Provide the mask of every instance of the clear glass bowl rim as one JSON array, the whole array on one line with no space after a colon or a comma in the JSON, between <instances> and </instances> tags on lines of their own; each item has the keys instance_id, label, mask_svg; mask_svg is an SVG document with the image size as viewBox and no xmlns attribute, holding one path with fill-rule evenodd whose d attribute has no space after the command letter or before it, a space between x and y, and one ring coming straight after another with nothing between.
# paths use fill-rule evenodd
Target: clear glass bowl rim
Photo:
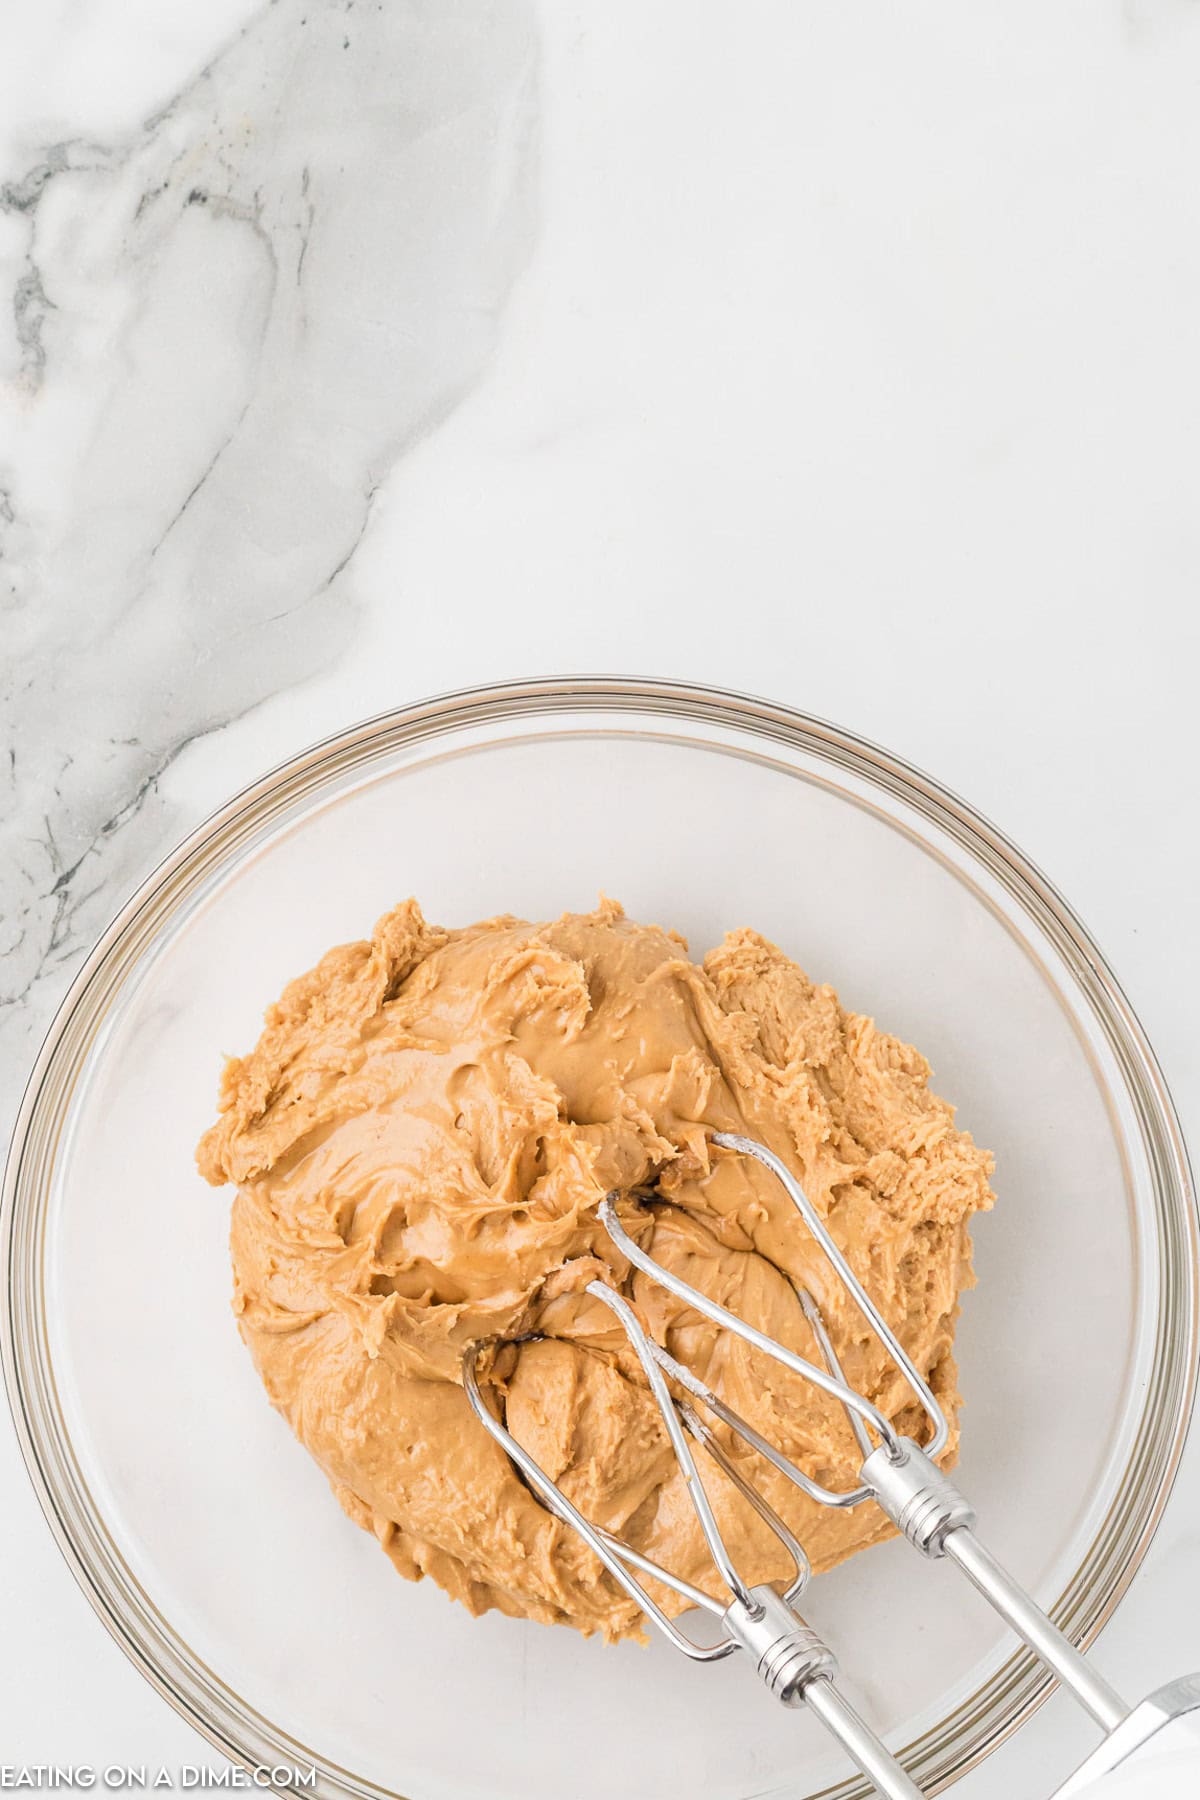
<instances>
[{"instance_id":1,"label":"clear glass bowl rim","mask_svg":"<svg viewBox=\"0 0 1200 1800\"><path fill-rule=\"evenodd\" d=\"M325 739L270 771L210 816L154 870L105 931L74 980L49 1030L25 1090L7 1159L0 1220L6 1278L0 1352L14 1425L40 1504L69 1567L113 1637L155 1688L219 1751L246 1769L317 1765L322 1793L399 1800L399 1795L331 1764L257 1714L191 1653L127 1568L91 1500L62 1421L47 1344L44 1295L45 1217L55 1153L75 1083L110 1002L160 929L211 870L226 863L244 842L335 775L411 744L469 726L582 711L687 721L732 729L801 751L900 799L974 855L1061 954L1108 1040L1133 1102L1152 1178L1161 1297L1152 1368L1134 1450L1117 1500L1052 1614L1081 1647L1092 1642L1132 1581L1165 1508L1186 1438L1196 1386L1200 1232L1186 1149L1168 1088L1140 1023L1100 952L1069 905L1016 846L965 802L906 762L849 731L775 702L719 688L621 676L573 676L514 681L450 692L373 717ZM980 1689L902 1753L914 1775L932 1794L988 1756L1044 1699L1053 1683L1033 1657L1022 1648ZM870 1788L854 1778L825 1791L819 1800L869 1800Z\"/></svg>"}]
</instances>

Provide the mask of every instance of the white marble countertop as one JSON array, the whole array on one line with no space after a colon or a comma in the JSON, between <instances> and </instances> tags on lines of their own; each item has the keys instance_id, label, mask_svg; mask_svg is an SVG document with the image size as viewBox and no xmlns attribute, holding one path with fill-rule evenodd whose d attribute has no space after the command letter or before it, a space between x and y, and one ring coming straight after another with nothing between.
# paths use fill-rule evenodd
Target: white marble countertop
<instances>
[{"instance_id":1,"label":"white marble countertop","mask_svg":"<svg viewBox=\"0 0 1200 1800\"><path fill-rule=\"evenodd\" d=\"M350 720L436 690L520 674L609 670L707 680L761 692L846 724L923 765L1001 824L1068 894L1110 956L1157 1046L1193 1143L1200 1140L1195 917L1200 418L1200 12L1185 0L926 8L536 4L534 0L286 0L163 7L148 0L49 0L9 16L0 73L0 510L3 724L0 767L0 1060L6 1121L58 995L117 901L189 825L262 768ZM205 1763L212 1755L136 1674L88 1611L43 1525L6 1420L0 1432L0 1753L4 1762ZM1139 1692L1200 1662L1200 1447L1193 1441L1164 1527L1098 1652L1113 1681ZM1058 1698L956 1792L971 1800L1042 1794L1089 1738Z\"/></svg>"}]
</instances>

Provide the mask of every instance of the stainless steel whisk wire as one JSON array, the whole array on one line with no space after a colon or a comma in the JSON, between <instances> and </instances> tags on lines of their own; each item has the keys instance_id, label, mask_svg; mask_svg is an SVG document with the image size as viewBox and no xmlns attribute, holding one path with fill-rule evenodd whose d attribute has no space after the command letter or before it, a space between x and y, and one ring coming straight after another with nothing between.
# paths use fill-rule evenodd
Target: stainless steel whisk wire
<instances>
[{"instance_id":1,"label":"stainless steel whisk wire","mask_svg":"<svg viewBox=\"0 0 1200 1800\"><path fill-rule=\"evenodd\" d=\"M837 1659L794 1608L811 1572L804 1550L786 1524L729 1457L703 1415L709 1412L818 1504L842 1509L873 1500L911 1544L929 1558L950 1557L997 1612L1104 1729L1106 1745L1130 1734L1130 1709L976 1537L974 1508L935 1461L949 1439L948 1423L936 1397L865 1290L799 1182L781 1159L761 1143L737 1134L716 1131L710 1140L720 1148L752 1158L778 1178L844 1288L891 1357L929 1421L930 1437L924 1446L899 1433L879 1408L848 1385L816 1302L806 1288L796 1288L824 1364L818 1366L765 1334L659 1264L624 1230L611 1193L600 1205L599 1217L613 1243L637 1270L713 1322L822 1390L842 1404L863 1459L857 1483L845 1491L830 1489L807 1474L650 1336L627 1300L605 1282L594 1279L585 1290L614 1313L648 1380L713 1562L730 1597L724 1604L586 1519L491 1410L479 1385L477 1344L463 1355L464 1388L475 1414L552 1513L579 1533L655 1627L692 1660L711 1662L747 1650L767 1688L787 1706L808 1705L887 1800L921 1800L921 1790L835 1685ZM795 1567L784 1589L746 1583L728 1553L691 1445L701 1446L775 1534ZM724 1627L715 1643L697 1642L659 1607L637 1574L663 1584ZM1187 1691L1176 1712L1200 1706L1200 1687L1184 1682L1173 1687ZM669 1380L688 1397L673 1398ZM1079 1791L1073 1781L1060 1794Z\"/></svg>"}]
</instances>

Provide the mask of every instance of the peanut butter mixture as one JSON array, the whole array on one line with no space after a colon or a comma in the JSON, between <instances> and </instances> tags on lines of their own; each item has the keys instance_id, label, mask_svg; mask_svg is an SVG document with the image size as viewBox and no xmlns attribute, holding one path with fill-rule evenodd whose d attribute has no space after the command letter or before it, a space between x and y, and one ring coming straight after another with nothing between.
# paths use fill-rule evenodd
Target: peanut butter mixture
<instances>
[{"instance_id":1,"label":"peanut butter mixture","mask_svg":"<svg viewBox=\"0 0 1200 1800\"><path fill-rule=\"evenodd\" d=\"M786 1159L946 1409L958 1440L953 1336L960 1292L971 1284L970 1215L990 1205L990 1157L957 1128L919 1053L856 1015L753 930L735 930L697 965L676 933L628 921L615 903L539 926L505 916L453 931L428 925L412 900L383 917L370 940L332 950L270 1009L257 1048L224 1069L218 1121L199 1144L199 1169L212 1184L235 1184L231 1235L237 1321L271 1399L326 1473L342 1505L410 1579L429 1575L477 1614L489 1609L618 1637L639 1633L639 1612L574 1533L539 1503L471 1413L459 1382L462 1348L478 1339L542 1333L491 1358L489 1379L510 1428L586 1515L697 1585L719 1593L683 1484L640 1370L610 1312L582 1290L598 1275L628 1294L655 1336L795 1461L828 1485L850 1485L860 1460L839 1407L629 1270L595 1217L603 1194L620 1189L622 1222L656 1259L802 1355L819 1361L794 1285L815 1293L850 1381L914 1436L922 1419L776 1181L755 1163L710 1145L712 1130L744 1132ZM818 1570L887 1533L878 1510L824 1511L736 1442L738 1463L804 1541ZM721 1528L752 1582L790 1572L779 1544L702 1454Z\"/></svg>"}]
</instances>

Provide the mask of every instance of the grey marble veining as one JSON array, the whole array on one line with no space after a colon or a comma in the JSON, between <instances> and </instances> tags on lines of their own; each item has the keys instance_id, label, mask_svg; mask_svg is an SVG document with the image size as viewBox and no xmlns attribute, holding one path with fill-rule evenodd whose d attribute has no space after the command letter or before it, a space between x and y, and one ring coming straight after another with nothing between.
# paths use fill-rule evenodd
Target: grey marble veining
<instances>
[{"instance_id":1,"label":"grey marble veining","mask_svg":"<svg viewBox=\"0 0 1200 1800\"><path fill-rule=\"evenodd\" d=\"M463 0L446 7L336 0L283 0L257 13L237 38L128 137L55 142L5 176L0 197L18 247L6 270L15 359L0 448L3 668L0 786L0 1059L16 1074L86 943L171 831L157 786L187 744L337 659L356 624L351 562L369 522L373 493L395 460L449 413L486 368L508 294L527 257L535 227L537 29L527 0Z\"/></svg>"}]
</instances>

